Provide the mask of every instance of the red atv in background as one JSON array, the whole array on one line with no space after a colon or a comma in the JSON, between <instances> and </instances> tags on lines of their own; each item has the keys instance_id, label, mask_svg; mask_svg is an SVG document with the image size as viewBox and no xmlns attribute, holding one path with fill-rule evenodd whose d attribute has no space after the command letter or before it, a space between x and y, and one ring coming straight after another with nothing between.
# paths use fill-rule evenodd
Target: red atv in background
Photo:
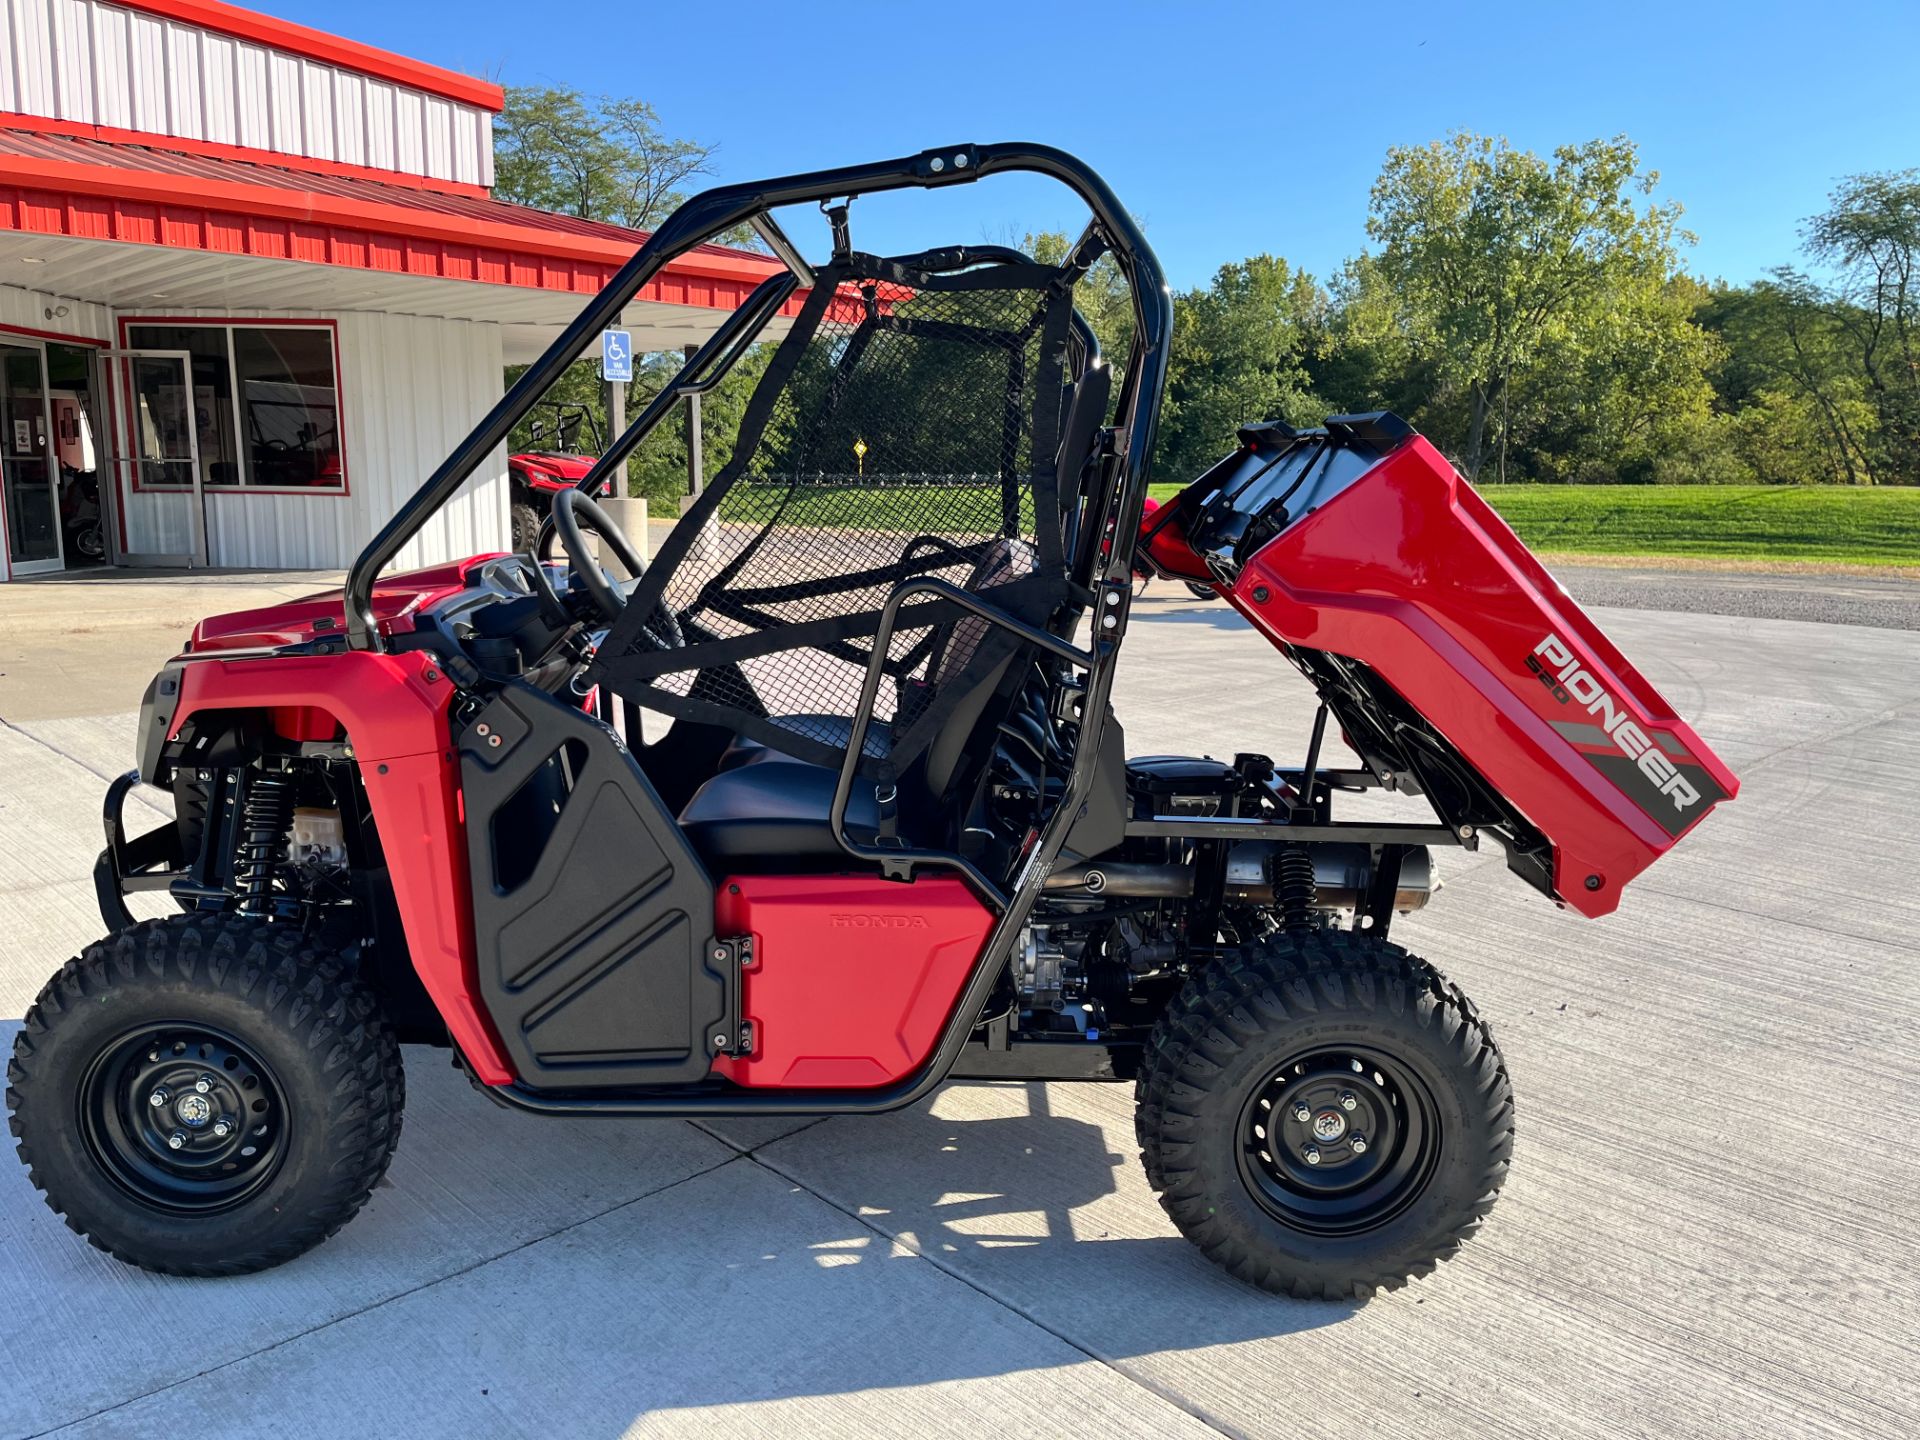
<instances>
[{"instance_id":1,"label":"red atv in background","mask_svg":"<svg viewBox=\"0 0 1920 1440\"><path fill-rule=\"evenodd\" d=\"M1305 1297L1363 1294L1429 1271L1481 1223L1509 1169L1512 1087L1488 1025L1457 987L1388 936L1434 890L1437 852L1489 842L1542 898L1593 917L1737 787L1730 773L1430 445L1390 414L1334 416L1316 430L1250 425L1219 464L1144 517L1173 316L1166 281L1128 210L1084 163L1041 146L961 145L901 159L706 191L680 207L365 549L340 594L205 620L146 692L133 771L110 786L97 886L109 934L52 977L16 1039L6 1098L31 1177L76 1231L126 1261L173 1274L234 1274L288 1261L338 1229L369 1199L400 1136L403 1042L439 1045L499 1105L548 1116L868 1115L916 1103L952 1077L1131 1082L1144 1170L1176 1227L1249 1283ZM748 223L786 267L755 290L551 509L565 566L524 553L478 557L382 581L379 573L633 297L676 255ZM1273 644L1277 683L1310 684L1322 703L1297 757L1129 756L1109 700L1130 624L1135 566L1217 595ZM876 257L852 246L849 198L1019 171L1054 177L1088 204L1091 221L1060 264L985 245ZM590 495L681 400L716 384L781 319L728 460L646 567ZM1130 353L1110 366L1072 295L1101 256L1112 255L1134 298ZM1382 788L1426 800L1420 822L1337 817L1335 805ZM122 804L136 783L171 790L176 821L129 839ZM832 252L809 262L774 216L826 202ZM182 913L135 923L130 893L160 892ZM587 549L590 529L636 579L613 581ZM1324 763L1332 723L1360 764ZM649 743L641 713L672 722Z\"/></svg>"},{"instance_id":2,"label":"red atv in background","mask_svg":"<svg viewBox=\"0 0 1920 1440\"><path fill-rule=\"evenodd\" d=\"M509 454L511 544L516 552L533 552L538 545L542 526L550 516L554 494L575 486L593 470L602 446L598 428L590 410L584 404L543 402L543 407L553 413L555 448L530 450ZM536 446L545 438L545 423L538 419L531 422L530 435ZM587 432L593 453L585 453L578 447L582 429ZM609 476L592 492L602 496L610 493L612 482Z\"/></svg>"}]
</instances>

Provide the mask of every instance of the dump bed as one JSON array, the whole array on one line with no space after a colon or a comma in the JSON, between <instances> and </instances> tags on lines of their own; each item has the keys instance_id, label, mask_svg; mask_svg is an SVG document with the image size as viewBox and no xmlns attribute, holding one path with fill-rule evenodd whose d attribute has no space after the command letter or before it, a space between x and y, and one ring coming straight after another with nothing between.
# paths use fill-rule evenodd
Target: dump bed
<instances>
[{"instance_id":1,"label":"dump bed","mask_svg":"<svg viewBox=\"0 0 1920 1440\"><path fill-rule=\"evenodd\" d=\"M1322 433L1267 427L1243 432L1243 447L1156 515L1147 553L1168 573L1210 578L1257 628L1296 656L1342 715L1328 675L1386 687L1426 724L1406 739L1431 748L1436 736L1483 780L1551 849L1545 889L1589 916L1613 910L1622 888L1739 787L1735 777L1442 455L1392 416L1336 417ZM1361 665L1317 665L1314 655L1345 657Z\"/></svg>"}]
</instances>

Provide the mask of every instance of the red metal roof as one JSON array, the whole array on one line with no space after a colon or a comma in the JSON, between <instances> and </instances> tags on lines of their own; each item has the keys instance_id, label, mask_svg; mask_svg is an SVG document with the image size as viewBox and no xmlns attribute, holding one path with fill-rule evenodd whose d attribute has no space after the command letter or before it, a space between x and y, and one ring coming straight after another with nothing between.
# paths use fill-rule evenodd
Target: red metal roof
<instances>
[{"instance_id":1,"label":"red metal roof","mask_svg":"<svg viewBox=\"0 0 1920 1440\"><path fill-rule=\"evenodd\" d=\"M362 178L64 135L0 129L0 230L287 259L370 270L580 293L596 293L646 239L646 232L508 204L484 196L448 193ZM731 310L780 264L753 252L706 244L679 257L637 299Z\"/></svg>"}]
</instances>

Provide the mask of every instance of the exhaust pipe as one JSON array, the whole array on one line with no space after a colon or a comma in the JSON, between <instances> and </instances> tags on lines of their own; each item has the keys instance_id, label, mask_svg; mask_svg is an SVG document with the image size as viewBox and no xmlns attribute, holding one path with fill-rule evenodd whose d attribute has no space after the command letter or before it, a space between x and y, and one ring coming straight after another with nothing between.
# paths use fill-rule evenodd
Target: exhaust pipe
<instances>
[{"instance_id":1,"label":"exhaust pipe","mask_svg":"<svg viewBox=\"0 0 1920 1440\"><path fill-rule=\"evenodd\" d=\"M1049 874L1042 888L1049 893L1070 892L1085 896L1109 895L1139 898L1181 899L1191 897L1194 890L1194 872L1186 865L1119 860L1092 860L1061 867Z\"/></svg>"}]
</instances>

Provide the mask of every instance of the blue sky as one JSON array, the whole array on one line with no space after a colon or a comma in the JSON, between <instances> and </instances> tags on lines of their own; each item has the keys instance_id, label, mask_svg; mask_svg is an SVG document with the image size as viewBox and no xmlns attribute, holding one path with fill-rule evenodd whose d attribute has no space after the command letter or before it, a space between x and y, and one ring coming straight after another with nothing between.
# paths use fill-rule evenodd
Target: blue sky
<instances>
[{"instance_id":1,"label":"blue sky","mask_svg":"<svg viewBox=\"0 0 1920 1440\"><path fill-rule=\"evenodd\" d=\"M649 99L670 131L718 145L716 176L730 180L862 161L965 140L1030 139L1060 145L1090 160L1140 218L1176 287L1203 283L1221 263L1266 250L1326 278L1363 245L1368 191L1389 145L1435 140L1456 128L1503 134L1528 149L1626 132L1700 237L1687 262L1698 275L1743 281L1795 256L1799 225L1844 173L1920 165L1920 88L1910 70L1920 46L1920 3L1585 4L1330 5L1321 3L911 6L870 3L582 4L543 0L253 0L273 14L508 84L560 83ZM873 250L1006 238L1031 228L1075 229L1085 214L1048 182L1005 179L916 198L873 197L854 209L856 243Z\"/></svg>"}]
</instances>

